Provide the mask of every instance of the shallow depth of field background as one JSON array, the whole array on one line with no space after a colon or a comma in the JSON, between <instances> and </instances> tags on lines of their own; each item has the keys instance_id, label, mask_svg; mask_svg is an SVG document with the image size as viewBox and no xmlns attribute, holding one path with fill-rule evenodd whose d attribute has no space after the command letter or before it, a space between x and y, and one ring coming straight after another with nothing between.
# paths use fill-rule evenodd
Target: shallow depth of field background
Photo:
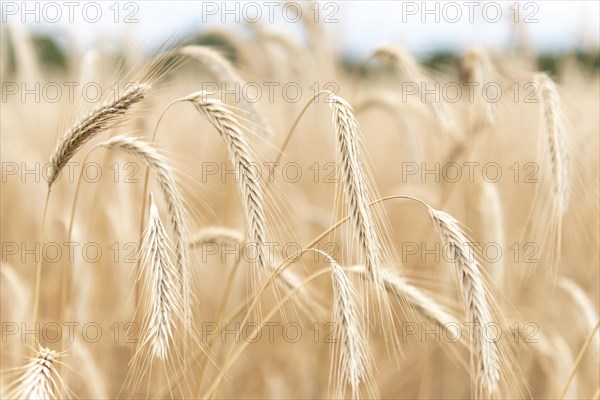
<instances>
[{"instance_id":1,"label":"shallow depth of field background","mask_svg":"<svg viewBox=\"0 0 600 400\"><path fill-rule=\"evenodd\" d=\"M137 79L155 53L184 45L210 46L224 54L247 84L241 94L256 98L255 107L273 131L271 138L244 113L235 94L213 94L238 112L260 161L264 180L294 120L317 92L330 89L353 106L362 137L362 148L379 198L401 194L414 196L455 217L474 242L490 293L494 298L509 369L501 386L503 397L560 398L568 382L565 398L599 398L599 334L586 343L599 321L599 203L600 69L598 4L594 2L519 2L497 2L504 16L492 23L477 8L471 24L461 1L457 3L465 16L455 24L445 20L440 2L440 22L420 13L421 2L297 2L313 20L288 21L281 15L285 2L274 6L275 21L270 25L265 4L257 2L263 13L258 22L247 21L243 3L231 14L224 14L223 2L140 2L101 4L102 18L91 24L76 10L71 24L61 1L62 19L52 24L41 12L39 20L3 5L1 45L1 216L1 395L30 355L30 330L37 247L47 185L44 179L45 164L63 132L78 118ZM220 372L204 360L185 370L181 385L174 382L188 349L179 348L173 363L157 364L134 391L126 383L139 332L133 293L145 170L135 158L102 149L91 152L81 185L70 241L67 232L77 178L88 144L53 188L46 223L40 319L47 347L58 349L72 322L74 341L66 346L61 377L78 398L188 398L194 396L201 375L205 389ZM321 308L309 311L291 303L268 319L275 325L274 341L265 333L254 343L219 333L210 350L221 365L230 350L246 346L215 393L216 398L324 398L329 392L331 281L325 275L311 283ZM329 104L318 100L306 110L281 159L281 173L266 185L269 221L278 253L304 246L346 214L339 202L339 168L335 155L335 134ZM473 398L469 348L449 341L433 326L417 312L410 313L395 299L392 303L401 352L385 341L375 313L370 313L369 345L375 365L375 383L382 398ZM189 214L191 236L207 227L227 227L244 235L245 219L225 146L213 127L189 105L177 104L162 116L155 145L173 163ZM451 262L444 258L443 245L425 210L411 201L393 200L382 203L389 223L389 238L402 262L402 275L460 322L466 321ZM237 264L229 244L192 250L196 303L195 326L202 340L247 298L248 259ZM163 75L126 123L101 134L93 144L120 133L150 139L163 109L173 100L196 91L223 87L200 63L188 59ZM569 157L569 207L561 217L552 212L552 157L548 154L541 105L530 83L536 71L545 71L558 85ZM457 101L447 101L454 93L437 91L450 114L445 128L428 102L407 91L411 78L383 57L370 58L377 48L391 43L415 57L430 85L464 88ZM484 54L492 63L487 79L502 90L494 103L481 100L481 85L470 102L463 82L478 78L468 66L473 54ZM362 263L351 227L346 227L318 244L344 267ZM325 267L323 259L309 255L292 267L303 279ZM61 270L70 271L72 305L61 311ZM277 297L269 291L262 301L265 312L277 304ZM290 341L284 328L292 323L302 336ZM492 106L495 118L479 126ZM360 291L368 311L373 301ZM156 183L150 179L149 192L158 193ZM229 322L230 333L241 318ZM77 243L71 256L68 241Z\"/></svg>"}]
</instances>

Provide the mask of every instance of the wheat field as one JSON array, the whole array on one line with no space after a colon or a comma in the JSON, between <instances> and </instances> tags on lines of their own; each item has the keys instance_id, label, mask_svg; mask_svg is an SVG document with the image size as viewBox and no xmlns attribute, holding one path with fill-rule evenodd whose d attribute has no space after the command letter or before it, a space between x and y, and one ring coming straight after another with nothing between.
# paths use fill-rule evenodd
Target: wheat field
<instances>
[{"instance_id":1,"label":"wheat field","mask_svg":"<svg viewBox=\"0 0 600 400\"><path fill-rule=\"evenodd\" d=\"M585 50L597 60L591 67L573 52L559 55L550 68L527 46L473 47L441 63L428 65L397 43L383 43L350 64L333 51L324 25L307 18L300 20L301 36L270 29L269 24L247 24L240 30L210 30L211 46L192 36L159 44L150 52L131 42L82 49L67 41L63 68L49 66L30 32L17 24L2 24L1 214L2 254L0 273L2 328L0 394L5 399L352 398L489 398L600 399L599 272L599 195L600 79L597 41ZM525 44L527 34L515 23L515 35Z\"/></svg>"}]
</instances>

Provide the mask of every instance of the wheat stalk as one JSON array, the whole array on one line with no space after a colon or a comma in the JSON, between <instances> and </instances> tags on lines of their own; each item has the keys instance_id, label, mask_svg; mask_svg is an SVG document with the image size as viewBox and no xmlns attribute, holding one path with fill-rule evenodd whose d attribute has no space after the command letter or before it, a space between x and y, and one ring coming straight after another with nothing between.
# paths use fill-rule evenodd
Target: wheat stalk
<instances>
[{"instance_id":1,"label":"wheat stalk","mask_svg":"<svg viewBox=\"0 0 600 400\"><path fill-rule=\"evenodd\" d=\"M402 48L392 45L385 45L376 49L372 57L379 58L387 60L392 63L395 68L404 76L403 82L413 83L417 85L417 91L422 97L422 85L427 85L431 82L417 61L407 52ZM450 114L445 105L442 101L427 101L426 95L424 100L428 103L441 126L445 132L450 132L453 127L453 123L451 119Z\"/></svg>"},{"instance_id":2,"label":"wheat stalk","mask_svg":"<svg viewBox=\"0 0 600 400\"><path fill-rule=\"evenodd\" d=\"M239 90L240 100L240 104L248 114L253 123L264 130L268 137L272 136L272 132L270 127L257 110L253 103L247 100L243 95L244 91L242 89L246 83L244 79L240 77L231 63L218 52L210 48L202 46L185 46L179 49L179 53L183 55L194 59L200 63L206 70L218 80L222 82L226 85L239 85L235 89Z\"/></svg>"},{"instance_id":3,"label":"wheat stalk","mask_svg":"<svg viewBox=\"0 0 600 400\"><path fill-rule=\"evenodd\" d=\"M64 136L58 143L56 148L50 158L51 163L51 167L48 180L48 186L51 187L58 177L60 171L79 149L101 132L127 119L128 112L133 105L139 103L144 97L150 86L147 84L135 84L130 86L119 96L114 100L106 102L88 113L65 132Z\"/></svg>"},{"instance_id":4,"label":"wheat stalk","mask_svg":"<svg viewBox=\"0 0 600 400\"><path fill-rule=\"evenodd\" d=\"M256 253L252 260L258 268L251 270L253 290L258 290L258 271L273 272L275 269L266 252L267 224L264 189L260 183L260 178L252 166L257 164L254 159L250 146L245 136L242 126L233 114L225 106L221 101L209 98L206 92L200 91L186 96L185 100L191 102L201 114L205 116L208 120L217 130L227 147L229 158L235 168L236 180L246 216L247 238L245 245L255 245ZM294 289L302 281L291 271L286 270L278 276L278 287L282 285L287 289ZM257 307L256 312L260 317L260 307Z\"/></svg>"},{"instance_id":5,"label":"wheat stalk","mask_svg":"<svg viewBox=\"0 0 600 400\"><path fill-rule=\"evenodd\" d=\"M182 294L184 305L184 314L187 325L191 322L191 303L192 299L191 290L191 273L187 246L188 238L185 214L185 209L180 191L176 183L174 171L166 159L156 151L154 147L141 140L126 136L118 135L98 145L109 148L121 150L133 155L149 167L155 175L166 202L175 239L174 239L178 271L182 279Z\"/></svg>"},{"instance_id":6,"label":"wheat stalk","mask_svg":"<svg viewBox=\"0 0 600 400\"><path fill-rule=\"evenodd\" d=\"M377 397L372 375L371 356L365 330L361 321L359 309L357 305L359 300L351 282L337 262L329 254L316 250L325 257L325 261L330 264L334 298L332 316L335 327L339 329L339 340L333 348L331 375L333 379L333 392L337 398L343 398L345 384L350 384L353 399L359 398L361 384L365 384L369 392L370 397Z\"/></svg>"},{"instance_id":7,"label":"wheat stalk","mask_svg":"<svg viewBox=\"0 0 600 400\"><path fill-rule=\"evenodd\" d=\"M564 277L560 277L557 283L566 293L570 297L585 323L585 329L588 331L592 331L595 325L599 319L595 304L590 299L584 290L577 283L570 279ZM600 353L600 342L596 340L592 343L594 354L597 360Z\"/></svg>"},{"instance_id":8,"label":"wheat stalk","mask_svg":"<svg viewBox=\"0 0 600 400\"><path fill-rule=\"evenodd\" d=\"M62 389L67 389L62 379L58 373L56 366L58 362L59 353L40 345L35 355L23 368L24 372L11 386L15 387L10 391L6 398L23 399L56 399L60 398Z\"/></svg>"},{"instance_id":9,"label":"wheat stalk","mask_svg":"<svg viewBox=\"0 0 600 400\"><path fill-rule=\"evenodd\" d=\"M191 45L182 47L178 51L179 53L185 56L195 59L212 75L217 79L222 82L228 83L243 82L243 79L240 78L232 64L217 51L208 47Z\"/></svg>"},{"instance_id":10,"label":"wheat stalk","mask_svg":"<svg viewBox=\"0 0 600 400\"><path fill-rule=\"evenodd\" d=\"M218 100L208 98L205 92L195 92L186 97L187 101L191 101L199 112L206 117L211 124L215 127L226 145L230 160L235 168L236 178L246 217L248 236L248 242L256 246L256 256L254 260L260 271L268 271L269 264L267 255L265 251L265 243L267 236L267 221L263 189L260 184L260 178L252 166L257 164L253 161L251 149L249 144L245 137L242 127L233 114Z\"/></svg>"},{"instance_id":11,"label":"wheat stalk","mask_svg":"<svg viewBox=\"0 0 600 400\"><path fill-rule=\"evenodd\" d=\"M381 288L379 272L380 266L380 250L375 222L369 205L367 181L361 162L361 155L359 147L358 126L351 107L347 102L338 96L332 95L329 99L333 114L333 122L336 129L337 148L342 178L342 186L348 201L349 213L358 235L358 240L365 257L365 266L371 279L377 288Z\"/></svg>"},{"instance_id":12,"label":"wheat stalk","mask_svg":"<svg viewBox=\"0 0 600 400\"><path fill-rule=\"evenodd\" d=\"M500 364L499 353L496 343L486 339L484 331L485 327L494 324L482 275L477 262L474 257L466 248L469 242L454 218L446 213L429 207L430 215L436 227L450 251L452 259L458 271L458 280L468 318L473 324L472 333L475 351L477 355L477 381L488 397L498 392L498 385L500 378Z\"/></svg>"},{"instance_id":13,"label":"wheat stalk","mask_svg":"<svg viewBox=\"0 0 600 400\"><path fill-rule=\"evenodd\" d=\"M540 93L544 116L544 125L547 136L547 142L554 182L554 187L558 200L558 208L562 214L567 210L569 201L569 155L564 128L563 115L560 103L560 99L556 85L550 77L544 73L535 74L534 80L539 85Z\"/></svg>"},{"instance_id":14,"label":"wheat stalk","mask_svg":"<svg viewBox=\"0 0 600 400\"><path fill-rule=\"evenodd\" d=\"M176 319L183 321L185 313L183 299L178 290L181 285L181 277L172 261L172 252L169 239L161 220L156 206L151 196L148 222L142 243L141 252L142 256L141 261L142 268L139 272L138 280L145 279L144 287L147 309L139 344L139 348L150 347L150 353L152 357L164 360L169 354L170 343L172 342Z\"/></svg>"},{"instance_id":15,"label":"wheat stalk","mask_svg":"<svg viewBox=\"0 0 600 400\"><path fill-rule=\"evenodd\" d=\"M382 272L382 277L386 290L401 299L405 299L419 312L426 318L432 322L440 325L448 333L451 340L455 340L459 338L458 333L448 329L451 323L456 325L459 323L430 297L417 288L409 284L403 277L384 269ZM358 266L353 268L364 276L366 272L363 266Z\"/></svg>"}]
</instances>

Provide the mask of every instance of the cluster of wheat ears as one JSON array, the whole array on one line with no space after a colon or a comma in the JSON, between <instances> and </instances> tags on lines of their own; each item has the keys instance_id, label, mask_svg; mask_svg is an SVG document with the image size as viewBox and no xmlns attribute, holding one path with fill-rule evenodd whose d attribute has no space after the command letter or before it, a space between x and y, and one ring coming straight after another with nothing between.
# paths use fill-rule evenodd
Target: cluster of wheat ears
<instances>
[{"instance_id":1,"label":"cluster of wheat ears","mask_svg":"<svg viewBox=\"0 0 600 400\"><path fill-rule=\"evenodd\" d=\"M598 283L598 72L585 71L571 58L562 59L557 75L537 71L535 59L521 51L473 49L465 53L460 64L429 71L397 45L382 46L349 73L336 64L318 25L305 21L309 39L306 47L286 36L254 27L250 38L213 31L236 54L235 63L216 49L197 45L171 46L150 57L100 47L68 58L68 71L43 71L26 36L11 29L13 71L3 65L3 80L29 83L57 81L100 82L105 89L115 82L128 82L97 105L65 99L49 104L12 98L2 104L2 159L22 168L42 163L43 179L3 172L2 236L21 250L2 256L2 398L288 398L516 398L599 398ZM302 101L291 101L279 92L255 102L204 90L208 81L223 89L264 81L295 82L304 89ZM495 83L504 90L501 100L492 102L480 95L453 101L419 93L437 82ZM49 243L97 244L104 252L92 261L78 249L52 262L44 252ZM98 165L103 175L91 182L82 165ZM65 113L84 110L64 131ZM501 179L480 172L490 164L501 170ZM461 167L462 179L449 178L447 166ZM406 98L407 82L420 89ZM35 247L36 258L22 253ZM492 258L490 247L502 253Z\"/></svg>"}]
</instances>

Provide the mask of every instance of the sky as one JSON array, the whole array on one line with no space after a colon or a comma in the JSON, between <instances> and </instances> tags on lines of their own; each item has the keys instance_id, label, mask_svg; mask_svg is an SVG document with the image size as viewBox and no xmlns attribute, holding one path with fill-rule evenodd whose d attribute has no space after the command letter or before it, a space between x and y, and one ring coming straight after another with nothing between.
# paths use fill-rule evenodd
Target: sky
<instances>
[{"instance_id":1,"label":"sky","mask_svg":"<svg viewBox=\"0 0 600 400\"><path fill-rule=\"evenodd\" d=\"M597 44L600 33L600 2L596 1L396 1L320 1L318 9L308 2L249 1L245 2L203 1L108 1L95 2L59 1L25 3L2 1L2 23L17 24L31 31L70 36L79 46L88 47L109 40L119 43L127 37L137 45L150 47L175 36L184 37L207 29L222 28L245 32L248 23L257 22L269 29L288 32L295 37L303 37L303 26L297 19L297 5L302 3L304 16L321 21L335 50L356 57L365 57L373 48L386 43L395 43L418 55L437 50L459 50L472 46L498 47L510 44L513 27L511 21L518 20L526 30L535 49L542 51L559 51L579 45L583 32Z\"/></svg>"}]
</instances>

